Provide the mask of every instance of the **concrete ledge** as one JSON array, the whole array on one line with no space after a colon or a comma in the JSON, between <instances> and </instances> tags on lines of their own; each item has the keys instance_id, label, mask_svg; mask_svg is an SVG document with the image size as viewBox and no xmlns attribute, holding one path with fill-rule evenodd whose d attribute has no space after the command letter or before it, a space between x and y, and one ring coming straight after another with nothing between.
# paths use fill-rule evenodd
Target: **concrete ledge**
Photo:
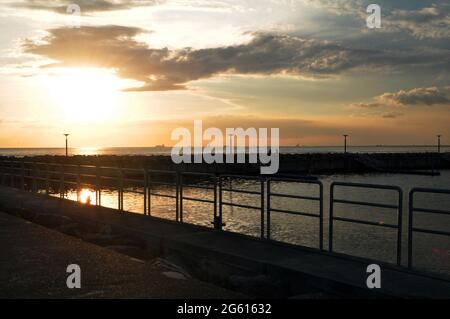
<instances>
[{"instance_id":1,"label":"concrete ledge","mask_svg":"<svg viewBox=\"0 0 450 319\"><path fill-rule=\"evenodd\" d=\"M82 223L100 226L105 225L130 237L145 243L146 249L162 256L174 258L191 273L199 278L221 284L231 288L244 280L247 286L264 287L267 291L262 292L263 296L288 297L309 293L321 292L342 297L446 298L450 298L450 282L405 271L392 267L383 267L382 272L382 289L374 291L366 288L366 268L369 263L305 249L300 249L276 244L239 235L215 231L202 227L171 222L141 215L122 213L112 209L82 205L78 203L20 191L9 188L0 187L0 210L23 216L32 221L42 214L47 214Z\"/></svg>"}]
</instances>

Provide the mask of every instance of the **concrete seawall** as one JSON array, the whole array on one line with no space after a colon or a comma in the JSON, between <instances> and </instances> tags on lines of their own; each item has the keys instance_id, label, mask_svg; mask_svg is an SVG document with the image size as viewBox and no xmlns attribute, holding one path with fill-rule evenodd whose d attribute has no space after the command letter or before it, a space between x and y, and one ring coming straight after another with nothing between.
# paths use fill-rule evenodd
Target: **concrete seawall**
<instances>
[{"instance_id":1,"label":"concrete seawall","mask_svg":"<svg viewBox=\"0 0 450 319\"><path fill-rule=\"evenodd\" d=\"M344 154L280 154L280 168L279 173L284 174L330 174L343 172L354 173L377 172L399 172L419 170L428 172L443 169L450 169L450 153L388 153L358 154L354 153ZM158 170L170 170L214 173L223 174L260 174L260 164L213 164L174 164L170 156L116 156L106 155L104 156L72 156L68 158L61 156L38 156L21 158L20 160L29 161L73 164L136 168L146 168ZM0 160L17 160L17 158L5 157L0 157Z\"/></svg>"},{"instance_id":2,"label":"concrete seawall","mask_svg":"<svg viewBox=\"0 0 450 319\"><path fill-rule=\"evenodd\" d=\"M87 226L101 230L110 229L109 233L118 234L139 246L149 254L174 260L195 277L250 295L261 297L293 297L316 293L341 297L351 297L450 298L450 282L443 279L436 279L393 266L383 265L383 289L371 290L366 287L367 274L366 269L370 261L351 259L328 253L309 249L278 244L235 234L212 230L197 226L177 223L141 215L122 213L112 209L84 205L66 200L0 187L0 210L84 239L88 237L83 229ZM96 238L97 242L113 240L103 236L104 230Z\"/></svg>"}]
</instances>

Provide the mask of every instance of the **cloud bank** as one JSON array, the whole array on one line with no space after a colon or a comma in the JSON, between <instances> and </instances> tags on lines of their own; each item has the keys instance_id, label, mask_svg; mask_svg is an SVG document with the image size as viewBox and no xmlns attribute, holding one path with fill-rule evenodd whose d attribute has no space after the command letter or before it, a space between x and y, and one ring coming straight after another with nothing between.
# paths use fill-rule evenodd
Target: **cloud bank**
<instances>
[{"instance_id":1,"label":"cloud bank","mask_svg":"<svg viewBox=\"0 0 450 319\"><path fill-rule=\"evenodd\" d=\"M110 25L105 26L86 26L78 29L64 28L49 29L49 35L38 42L26 41L23 45L25 52L39 55L57 61L53 66L69 67L74 66L88 66L115 69L120 77L143 82L143 86L129 89L129 91L158 91L186 89L187 82L210 78L219 74L262 75L284 74L314 78L326 78L352 71L366 72L372 69L395 69L417 66L438 67L449 66L449 58L444 52L436 51L425 52L381 51L347 48L334 42L310 39L287 35L255 33L253 39L245 44L203 49L188 48L173 50L166 48L152 48L136 40L136 36L147 31L138 28Z\"/></svg>"}]
</instances>

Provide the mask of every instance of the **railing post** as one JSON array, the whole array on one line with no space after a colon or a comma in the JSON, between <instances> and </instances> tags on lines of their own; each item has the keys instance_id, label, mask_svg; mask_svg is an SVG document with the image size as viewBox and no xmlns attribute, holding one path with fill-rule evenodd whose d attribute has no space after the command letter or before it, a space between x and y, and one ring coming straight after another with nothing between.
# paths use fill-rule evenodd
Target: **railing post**
<instances>
[{"instance_id":1,"label":"railing post","mask_svg":"<svg viewBox=\"0 0 450 319\"><path fill-rule=\"evenodd\" d=\"M60 198L64 198L64 193L65 185L64 181L65 177L64 170L64 164L61 164L60 169L61 169L60 176Z\"/></svg>"},{"instance_id":2,"label":"railing post","mask_svg":"<svg viewBox=\"0 0 450 319\"><path fill-rule=\"evenodd\" d=\"M101 182L100 169L97 163L96 168L96 204L97 206L101 206Z\"/></svg>"},{"instance_id":3,"label":"railing post","mask_svg":"<svg viewBox=\"0 0 450 319\"><path fill-rule=\"evenodd\" d=\"M179 214L180 222L183 223L183 178L182 173L179 173L178 177L179 185L179 200L180 204L179 209Z\"/></svg>"},{"instance_id":4,"label":"railing post","mask_svg":"<svg viewBox=\"0 0 450 319\"><path fill-rule=\"evenodd\" d=\"M148 196L147 198L148 202L147 204L148 216L151 216L151 185L150 180L151 182L150 175L147 170L147 186Z\"/></svg>"},{"instance_id":5,"label":"railing post","mask_svg":"<svg viewBox=\"0 0 450 319\"><path fill-rule=\"evenodd\" d=\"M123 178L123 171L121 167L119 170L119 205L119 209L122 213L124 209L123 204L123 185L124 187Z\"/></svg>"},{"instance_id":6,"label":"railing post","mask_svg":"<svg viewBox=\"0 0 450 319\"><path fill-rule=\"evenodd\" d=\"M21 190L24 191L25 189L25 175L24 164L22 160L21 165Z\"/></svg>"},{"instance_id":7,"label":"railing post","mask_svg":"<svg viewBox=\"0 0 450 319\"><path fill-rule=\"evenodd\" d=\"M319 247L322 252L323 250L323 243L324 223L323 200L324 200L323 195L323 184L320 182L319 186L320 190L319 199L320 197L319 204L319 223L320 221L319 228Z\"/></svg>"},{"instance_id":8,"label":"railing post","mask_svg":"<svg viewBox=\"0 0 450 319\"><path fill-rule=\"evenodd\" d=\"M411 190L409 194L409 203L408 208L409 212L408 229L408 268L412 269L413 257L413 227L414 201L414 190Z\"/></svg>"},{"instance_id":9,"label":"railing post","mask_svg":"<svg viewBox=\"0 0 450 319\"><path fill-rule=\"evenodd\" d=\"M10 187L14 188L15 186L15 181L14 183L15 177L15 173L14 162L11 161L10 174Z\"/></svg>"},{"instance_id":10,"label":"railing post","mask_svg":"<svg viewBox=\"0 0 450 319\"><path fill-rule=\"evenodd\" d=\"M147 173L146 169L143 169L144 187L143 195L144 195L144 214L146 217L147 213L147 204L148 186L148 180Z\"/></svg>"},{"instance_id":11,"label":"railing post","mask_svg":"<svg viewBox=\"0 0 450 319\"><path fill-rule=\"evenodd\" d=\"M0 163L1 179L1 184L4 185L4 179L5 175L4 170L4 162L2 159Z\"/></svg>"},{"instance_id":12,"label":"railing post","mask_svg":"<svg viewBox=\"0 0 450 319\"><path fill-rule=\"evenodd\" d=\"M217 216L214 222L215 222L215 229L221 231L223 223L222 224L223 218L223 197L222 184L223 178L221 177L219 177L219 216Z\"/></svg>"},{"instance_id":13,"label":"railing post","mask_svg":"<svg viewBox=\"0 0 450 319\"><path fill-rule=\"evenodd\" d=\"M179 193L179 189L180 191L179 184L179 173L177 170L176 175L176 221L179 222L180 220L179 203L179 198L180 200Z\"/></svg>"},{"instance_id":14,"label":"railing post","mask_svg":"<svg viewBox=\"0 0 450 319\"><path fill-rule=\"evenodd\" d=\"M50 192L50 186L49 182L50 176L49 177L50 171L50 166L47 162L46 167L46 172L45 177L46 175L45 183L46 191L46 195L48 196Z\"/></svg>"},{"instance_id":15,"label":"railing post","mask_svg":"<svg viewBox=\"0 0 450 319\"><path fill-rule=\"evenodd\" d=\"M267 236L266 234L267 240L269 240L271 239L271 179L269 178L267 182Z\"/></svg>"},{"instance_id":16,"label":"railing post","mask_svg":"<svg viewBox=\"0 0 450 319\"><path fill-rule=\"evenodd\" d=\"M329 219L329 246L328 248L331 253L333 250L333 221L334 197L334 184L331 184L330 189L330 200Z\"/></svg>"},{"instance_id":17,"label":"railing post","mask_svg":"<svg viewBox=\"0 0 450 319\"><path fill-rule=\"evenodd\" d=\"M403 214L403 192L399 187L398 192L398 197L399 195L398 204L398 220L397 224L398 224L397 245L397 265L401 267L402 252L401 254L402 242L402 228L403 222L402 224Z\"/></svg>"},{"instance_id":18,"label":"railing post","mask_svg":"<svg viewBox=\"0 0 450 319\"><path fill-rule=\"evenodd\" d=\"M37 192L37 188L36 171L36 164L34 161L31 163L32 167L32 171L31 169L32 177L32 192Z\"/></svg>"},{"instance_id":19,"label":"railing post","mask_svg":"<svg viewBox=\"0 0 450 319\"><path fill-rule=\"evenodd\" d=\"M81 165L79 164L77 164L76 171L76 186L77 202L80 202L81 200L80 196L80 192L81 184L80 186L81 180L80 181L81 177L80 178L81 171Z\"/></svg>"},{"instance_id":20,"label":"railing post","mask_svg":"<svg viewBox=\"0 0 450 319\"><path fill-rule=\"evenodd\" d=\"M217 176L215 173L214 178L214 215L213 222L214 228L216 223L217 217Z\"/></svg>"},{"instance_id":21,"label":"railing post","mask_svg":"<svg viewBox=\"0 0 450 319\"><path fill-rule=\"evenodd\" d=\"M265 179L263 178L261 178L260 186L261 186L261 227L261 239L264 239L265 237L265 213L264 215L265 209L265 199L264 201L265 193Z\"/></svg>"}]
</instances>

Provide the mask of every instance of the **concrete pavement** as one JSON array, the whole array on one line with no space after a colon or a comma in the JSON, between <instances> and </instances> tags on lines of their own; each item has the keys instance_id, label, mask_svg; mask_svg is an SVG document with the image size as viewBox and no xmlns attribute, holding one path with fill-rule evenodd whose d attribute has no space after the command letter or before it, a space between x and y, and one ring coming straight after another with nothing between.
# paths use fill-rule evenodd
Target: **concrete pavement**
<instances>
[{"instance_id":1,"label":"concrete pavement","mask_svg":"<svg viewBox=\"0 0 450 319\"><path fill-rule=\"evenodd\" d=\"M38 225L11 215L0 213L0 298L180 298L184 299L207 298L234 298L243 296L219 287L186 277L181 273L171 271L159 263L146 262L123 255L118 253ZM66 267L70 264L78 264L81 268L81 289L68 289L66 283L67 276Z\"/></svg>"}]
</instances>

